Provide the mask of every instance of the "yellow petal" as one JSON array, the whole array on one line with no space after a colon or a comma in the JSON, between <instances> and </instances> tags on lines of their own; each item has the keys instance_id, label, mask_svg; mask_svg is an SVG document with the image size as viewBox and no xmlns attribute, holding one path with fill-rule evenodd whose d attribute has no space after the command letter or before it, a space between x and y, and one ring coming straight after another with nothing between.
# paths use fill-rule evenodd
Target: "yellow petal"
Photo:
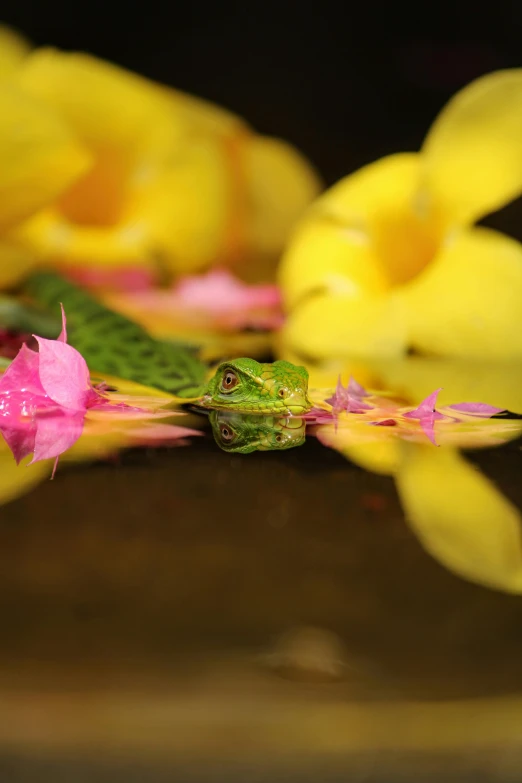
<instances>
[{"instance_id":1,"label":"yellow petal","mask_svg":"<svg viewBox=\"0 0 522 783\"><path fill-rule=\"evenodd\" d=\"M522 244L497 232L482 228L474 228L462 232L442 250L431 265L415 280L397 292L407 314L411 343L419 350L439 355L471 357L485 360L508 360L522 357Z\"/></svg>"},{"instance_id":2,"label":"yellow petal","mask_svg":"<svg viewBox=\"0 0 522 783\"><path fill-rule=\"evenodd\" d=\"M44 101L61 115L85 143L94 148L115 149L122 154L133 156L151 145L152 140L168 142L168 151L186 132L186 125L176 113L175 106L168 94L146 79L114 65L86 54L61 52L53 49L36 49L25 61L17 76L18 83L29 93Z\"/></svg>"},{"instance_id":3,"label":"yellow petal","mask_svg":"<svg viewBox=\"0 0 522 783\"><path fill-rule=\"evenodd\" d=\"M399 154L389 156L368 165L340 181L315 203L313 210L336 221L351 235L359 238L359 242L368 244L381 265L383 273L391 284L403 283L418 274L433 258L445 228L436 215L425 211L419 199L419 179L421 168L421 157L415 154Z\"/></svg>"},{"instance_id":4,"label":"yellow petal","mask_svg":"<svg viewBox=\"0 0 522 783\"><path fill-rule=\"evenodd\" d=\"M365 422L341 419L336 428L334 424L322 425L317 428L317 436L321 443L340 452L347 458L364 469L382 475L395 475L399 462L399 446L397 438L391 428L370 426Z\"/></svg>"},{"instance_id":5,"label":"yellow petal","mask_svg":"<svg viewBox=\"0 0 522 783\"><path fill-rule=\"evenodd\" d=\"M297 220L321 190L321 183L318 175L306 158L291 145L278 139L252 135L242 147L242 162L246 190L245 197L247 208L247 243L253 251L262 255L278 255L283 248Z\"/></svg>"},{"instance_id":6,"label":"yellow petal","mask_svg":"<svg viewBox=\"0 0 522 783\"><path fill-rule=\"evenodd\" d=\"M51 474L54 460L45 460L30 466L26 464L32 458L30 457L24 463L17 465L11 453L8 449L3 441L0 445L0 505L11 501L31 490L35 486Z\"/></svg>"},{"instance_id":7,"label":"yellow petal","mask_svg":"<svg viewBox=\"0 0 522 783\"><path fill-rule=\"evenodd\" d=\"M150 247L151 240L145 226L138 220L130 224L117 225L113 227L80 226L70 222L56 209L48 209L40 212L14 229L10 234L14 241L28 252L40 259L52 261L58 267L62 264L70 266L87 264L91 267L124 266L134 263L142 265L153 265L152 251Z\"/></svg>"},{"instance_id":8,"label":"yellow petal","mask_svg":"<svg viewBox=\"0 0 522 783\"><path fill-rule=\"evenodd\" d=\"M385 275L368 242L360 235L352 233L337 222L319 214L312 210L308 217L304 219L294 235L281 261L279 269L279 280L286 308L291 310L300 299L309 294L320 292L343 295L347 297L360 297L364 292L371 295L383 293L387 287Z\"/></svg>"},{"instance_id":9,"label":"yellow petal","mask_svg":"<svg viewBox=\"0 0 522 783\"><path fill-rule=\"evenodd\" d=\"M449 569L462 577L486 586L513 593L522 593L522 557L521 518L517 509L484 476L450 448L426 447L402 443L402 459L396 479L398 490L410 525L427 551Z\"/></svg>"},{"instance_id":10,"label":"yellow petal","mask_svg":"<svg viewBox=\"0 0 522 783\"><path fill-rule=\"evenodd\" d=\"M315 360L327 359L331 357L335 359L364 359L374 357L400 356L404 352L406 344L405 339L406 335L402 311L390 297L382 296L354 298L319 294L307 298L292 311L285 322L281 339L283 343L289 350Z\"/></svg>"},{"instance_id":11,"label":"yellow petal","mask_svg":"<svg viewBox=\"0 0 522 783\"><path fill-rule=\"evenodd\" d=\"M161 260L173 271L185 273L202 269L225 256L230 218L234 205L234 189L222 143L218 138L198 138L185 147L177 165L169 168L158 181L134 206L135 219L145 226L148 233L161 254ZM132 211L127 218L132 225Z\"/></svg>"},{"instance_id":12,"label":"yellow petal","mask_svg":"<svg viewBox=\"0 0 522 783\"><path fill-rule=\"evenodd\" d=\"M284 331L272 334L272 353L278 357L298 365L306 365L309 375L309 397L315 403L325 399L325 389L334 390L340 375L345 380L352 376L366 388L377 388L376 379L379 377L367 362L358 360L334 359L323 361L311 361L309 357L305 357L291 350L284 338Z\"/></svg>"},{"instance_id":13,"label":"yellow petal","mask_svg":"<svg viewBox=\"0 0 522 783\"><path fill-rule=\"evenodd\" d=\"M31 48L30 44L26 38L12 28L0 24L0 80L10 75L17 69L29 52Z\"/></svg>"},{"instance_id":14,"label":"yellow petal","mask_svg":"<svg viewBox=\"0 0 522 783\"><path fill-rule=\"evenodd\" d=\"M425 141L422 152L423 166L422 182L426 193L435 203L441 205L450 219L456 224L473 221L506 204L522 192L522 68L490 73L474 81L454 96L436 119Z\"/></svg>"},{"instance_id":15,"label":"yellow petal","mask_svg":"<svg viewBox=\"0 0 522 783\"><path fill-rule=\"evenodd\" d=\"M500 408L522 413L522 362L495 362L450 358L407 357L399 360L387 361L374 361L367 367L373 370L373 388L391 389L400 397L413 404L418 403L424 399L437 388L442 387L437 404L445 405L463 402L483 402Z\"/></svg>"},{"instance_id":16,"label":"yellow petal","mask_svg":"<svg viewBox=\"0 0 522 783\"><path fill-rule=\"evenodd\" d=\"M244 134L249 128L248 124L240 117L218 105L204 99L174 89L156 85L160 89L169 97L184 120L194 133L206 135L234 136Z\"/></svg>"},{"instance_id":17,"label":"yellow petal","mask_svg":"<svg viewBox=\"0 0 522 783\"><path fill-rule=\"evenodd\" d=\"M27 58L17 75L17 83L27 92L43 101L59 114L93 155L93 166L60 200L60 210L66 220L81 226L111 227L120 222L128 206L128 198L147 188L166 164L180 154L178 146L189 132L186 121L170 97L153 83L111 64L83 54L68 54L49 49L41 49L34 52Z\"/></svg>"},{"instance_id":18,"label":"yellow petal","mask_svg":"<svg viewBox=\"0 0 522 783\"><path fill-rule=\"evenodd\" d=\"M0 87L0 115L2 119L0 126L0 228L4 230L25 218L57 197L88 167L90 160L84 149L78 145L65 125L50 109L8 84Z\"/></svg>"}]
</instances>

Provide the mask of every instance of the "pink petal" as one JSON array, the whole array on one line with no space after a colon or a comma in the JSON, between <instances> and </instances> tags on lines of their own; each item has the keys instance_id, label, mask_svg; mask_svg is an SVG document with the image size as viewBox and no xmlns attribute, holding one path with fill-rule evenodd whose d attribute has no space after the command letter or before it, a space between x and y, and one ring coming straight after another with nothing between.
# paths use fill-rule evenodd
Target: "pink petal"
<instances>
[{"instance_id":1,"label":"pink petal","mask_svg":"<svg viewBox=\"0 0 522 783\"><path fill-rule=\"evenodd\" d=\"M270 284L264 285L249 285L236 278L229 272L223 269L216 269L204 275L186 277L181 279L174 289L174 293L178 296L182 304L189 307L204 310L215 313L223 313L233 310L246 310L278 307L281 302L281 297L278 287Z\"/></svg>"},{"instance_id":2,"label":"pink petal","mask_svg":"<svg viewBox=\"0 0 522 783\"><path fill-rule=\"evenodd\" d=\"M346 402L347 396L347 392L343 386L341 376L339 375L334 395L331 397L326 399L325 402L331 405L336 410L342 410Z\"/></svg>"},{"instance_id":3,"label":"pink petal","mask_svg":"<svg viewBox=\"0 0 522 783\"><path fill-rule=\"evenodd\" d=\"M277 286L272 284L249 285L236 278L226 270L214 270L206 274L182 277L169 291L152 288L127 294L122 301L134 309L157 315L161 313L163 317L171 317L178 321L201 328L212 327L227 330L241 329L247 326L259 329L274 329L280 327L283 321L281 306L281 295Z\"/></svg>"},{"instance_id":4,"label":"pink petal","mask_svg":"<svg viewBox=\"0 0 522 783\"><path fill-rule=\"evenodd\" d=\"M49 408L53 409L57 408L56 404L44 395L36 395L23 389L19 391L5 392L0 392L0 426L19 428L25 427L28 421L30 422L38 411L43 411Z\"/></svg>"},{"instance_id":5,"label":"pink petal","mask_svg":"<svg viewBox=\"0 0 522 783\"><path fill-rule=\"evenodd\" d=\"M321 424L322 423L329 423L333 422L336 417L333 411L328 411L318 407L314 407L300 418L304 420L311 423Z\"/></svg>"},{"instance_id":6,"label":"pink petal","mask_svg":"<svg viewBox=\"0 0 522 783\"><path fill-rule=\"evenodd\" d=\"M8 427L0 426L0 430L8 446L12 453L17 464L23 459L34 451L35 444L36 428L35 424L30 421L26 421L24 426Z\"/></svg>"},{"instance_id":7,"label":"pink petal","mask_svg":"<svg viewBox=\"0 0 522 783\"><path fill-rule=\"evenodd\" d=\"M434 414L434 418L437 419L443 418L443 415L437 412L435 408L438 395L442 389L442 387L433 392L421 402L417 408L411 411L404 413L403 416L407 418L418 419L420 420L425 417Z\"/></svg>"},{"instance_id":8,"label":"pink petal","mask_svg":"<svg viewBox=\"0 0 522 783\"><path fill-rule=\"evenodd\" d=\"M350 413L363 413L367 410L371 410L373 406L364 402L362 398L370 396L363 387L359 384L351 377L346 388L342 384L341 376L339 376L336 388L335 394L325 401L333 406L334 413L338 414L340 411L344 410Z\"/></svg>"},{"instance_id":9,"label":"pink petal","mask_svg":"<svg viewBox=\"0 0 522 783\"><path fill-rule=\"evenodd\" d=\"M20 392L24 391L34 395L44 397L46 393L42 385L39 375L39 365L40 359L39 354L31 350L24 344L15 358L0 378L0 392Z\"/></svg>"},{"instance_id":10,"label":"pink petal","mask_svg":"<svg viewBox=\"0 0 522 783\"><path fill-rule=\"evenodd\" d=\"M437 445L435 438L434 427L435 421L445 418L444 415L437 411L435 407L438 395L443 388L439 388L433 392L421 402L419 406L415 409L402 414L404 418L410 418L419 420L421 428L430 441L435 445Z\"/></svg>"},{"instance_id":11,"label":"pink petal","mask_svg":"<svg viewBox=\"0 0 522 783\"><path fill-rule=\"evenodd\" d=\"M347 404L346 408L347 412L352 413L362 413L367 410L371 410L373 406L369 404L365 403L360 400L349 395Z\"/></svg>"},{"instance_id":12,"label":"pink petal","mask_svg":"<svg viewBox=\"0 0 522 783\"><path fill-rule=\"evenodd\" d=\"M84 424L84 413L79 411L72 414L57 414L38 417L36 421L36 434L34 448L34 455L30 465L41 460L57 457L69 449L78 439L82 433Z\"/></svg>"},{"instance_id":13,"label":"pink petal","mask_svg":"<svg viewBox=\"0 0 522 783\"><path fill-rule=\"evenodd\" d=\"M430 441L436 446L438 445L435 440L434 425L436 418L444 418L439 414L435 412L430 413L420 419L420 425L423 431Z\"/></svg>"},{"instance_id":14,"label":"pink petal","mask_svg":"<svg viewBox=\"0 0 522 783\"><path fill-rule=\"evenodd\" d=\"M479 416L488 418L503 411L504 409L499 408L483 403L460 403L458 404L449 405L448 407L455 410L460 411Z\"/></svg>"},{"instance_id":15,"label":"pink petal","mask_svg":"<svg viewBox=\"0 0 522 783\"><path fill-rule=\"evenodd\" d=\"M63 342L36 337L39 345L39 355L40 359L39 374L42 385L49 397L60 405L68 409L85 411L91 388L88 366L79 352L71 346Z\"/></svg>"},{"instance_id":16,"label":"pink petal","mask_svg":"<svg viewBox=\"0 0 522 783\"><path fill-rule=\"evenodd\" d=\"M355 397L367 397L371 395L365 390L363 386L358 383L351 375L350 377L347 389L348 393L349 394Z\"/></svg>"}]
</instances>

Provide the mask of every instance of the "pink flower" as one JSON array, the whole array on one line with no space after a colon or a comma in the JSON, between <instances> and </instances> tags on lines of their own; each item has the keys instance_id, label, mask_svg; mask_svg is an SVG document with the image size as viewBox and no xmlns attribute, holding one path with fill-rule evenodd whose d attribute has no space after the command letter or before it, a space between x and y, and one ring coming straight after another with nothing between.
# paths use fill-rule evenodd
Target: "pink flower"
<instances>
[{"instance_id":1,"label":"pink flower","mask_svg":"<svg viewBox=\"0 0 522 783\"><path fill-rule=\"evenodd\" d=\"M440 388L433 392L421 402L419 406L415 409L402 414L404 418L416 419L419 420L422 430L433 444L437 445L435 438L434 425L435 421L446 419L457 421L453 412L468 414L475 417L488 418L502 411L502 409L483 403L459 403L447 406L446 410L450 412L446 414L436 410L436 402L438 395L442 389Z\"/></svg>"},{"instance_id":2,"label":"pink flower","mask_svg":"<svg viewBox=\"0 0 522 783\"><path fill-rule=\"evenodd\" d=\"M180 279L173 291L180 299L184 306L188 308L223 314L233 311L244 311L276 308L280 306L281 298L277 286L271 284L261 285L249 285L234 277L231 273L224 269L217 269L201 276L188 276Z\"/></svg>"},{"instance_id":3,"label":"pink flower","mask_svg":"<svg viewBox=\"0 0 522 783\"><path fill-rule=\"evenodd\" d=\"M367 410L371 410L373 406L364 402L364 399L370 396L368 392L351 376L346 389L342 383L341 376L339 376L335 394L325 401L332 406L334 414L337 414L343 410L350 413L361 413Z\"/></svg>"},{"instance_id":4,"label":"pink flower","mask_svg":"<svg viewBox=\"0 0 522 783\"><path fill-rule=\"evenodd\" d=\"M60 455L74 444L83 432L86 411L95 410L126 416L147 413L143 409L135 408L120 402L115 404L93 387L86 362L79 352L67 343L65 315L62 308L62 331L57 341L36 337L39 350L35 352L24 345L0 379L0 429L17 463L33 452L32 463L49 458L56 458L55 469Z\"/></svg>"},{"instance_id":5,"label":"pink flower","mask_svg":"<svg viewBox=\"0 0 522 783\"><path fill-rule=\"evenodd\" d=\"M165 290L149 287L134 291L128 290L108 301L141 323L155 323L159 321L176 326L199 329L203 327L227 331L232 331L248 327L256 329L270 330L278 328L282 325L281 297L278 287L272 284L252 285L243 282L224 269L216 269L202 275L182 277L172 288Z\"/></svg>"},{"instance_id":6,"label":"pink flower","mask_svg":"<svg viewBox=\"0 0 522 783\"><path fill-rule=\"evenodd\" d=\"M444 415L435 410L435 406L438 395L442 389L440 388L433 392L426 398L424 399L416 409L403 413L404 418L418 419L422 430L433 444L436 445L434 430L434 421L445 418Z\"/></svg>"}]
</instances>

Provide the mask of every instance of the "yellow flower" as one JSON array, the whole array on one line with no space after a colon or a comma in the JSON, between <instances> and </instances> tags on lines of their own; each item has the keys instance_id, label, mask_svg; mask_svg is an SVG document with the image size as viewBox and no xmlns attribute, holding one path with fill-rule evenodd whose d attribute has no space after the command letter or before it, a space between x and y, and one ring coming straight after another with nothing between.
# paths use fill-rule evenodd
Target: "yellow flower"
<instances>
[{"instance_id":1,"label":"yellow flower","mask_svg":"<svg viewBox=\"0 0 522 783\"><path fill-rule=\"evenodd\" d=\"M30 44L24 37L14 30L0 24L0 79L10 76L17 68L30 51Z\"/></svg>"},{"instance_id":2,"label":"yellow flower","mask_svg":"<svg viewBox=\"0 0 522 783\"><path fill-rule=\"evenodd\" d=\"M58 265L126 266L135 264L181 272L205 268L215 262L223 263L279 253L294 220L318 193L318 179L304 158L284 143L258 136L238 117L216 106L168 89L93 57L45 49L34 51L22 60L8 81L12 90L46 110L50 118L57 118L89 162L65 188L61 188L37 210L26 212L5 238L19 251ZM6 145L0 151L0 156L8 158L13 169L31 164ZM25 186L40 188L42 178L36 169ZM35 118L30 126L35 138L40 132L40 124ZM13 124L26 119L14 112L10 114ZM50 122L43 112L42 124ZM4 222L0 203L0 226Z\"/></svg>"},{"instance_id":3,"label":"yellow flower","mask_svg":"<svg viewBox=\"0 0 522 783\"><path fill-rule=\"evenodd\" d=\"M516 420L488 419L469 424L435 423L435 433L439 448L429 444L421 431L408 430L404 439L397 427L370 426L363 417L341 414L338 424L323 425L318 433L320 440L366 470L394 478L408 524L425 549L447 568L462 577L482 585L507 592L522 594L522 514L491 481L459 454L458 449L491 448L519 437L522 431L522 423ZM496 406L522 410L522 364L514 368L508 364L482 365L478 363L410 358L373 367L368 371L377 379L379 371L383 389L391 390L387 395L416 404L439 386L445 386L439 397L440 406L466 401L486 401Z\"/></svg>"},{"instance_id":4,"label":"yellow flower","mask_svg":"<svg viewBox=\"0 0 522 783\"><path fill-rule=\"evenodd\" d=\"M522 69L497 72L482 77L457 94L436 118L419 154L396 154L380 160L343 179L315 202L300 224L280 265L280 280L289 316L282 340L282 353L291 351L319 362L402 356L409 347L428 355L505 359L522 358L522 245L501 233L472 225L480 218L501 207L522 192Z\"/></svg>"},{"instance_id":5,"label":"yellow flower","mask_svg":"<svg viewBox=\"0 0 522 783\"><path fill-rule=\"evenodd\" d=\"M90 166L90 158L58 116L29 96L4 81L0 86L0 172L0 286L8 285L24 274L34 263L34 256L30 249L19 242L16 236L17 228L62 194Z\"/></svg>"}]
</instances>

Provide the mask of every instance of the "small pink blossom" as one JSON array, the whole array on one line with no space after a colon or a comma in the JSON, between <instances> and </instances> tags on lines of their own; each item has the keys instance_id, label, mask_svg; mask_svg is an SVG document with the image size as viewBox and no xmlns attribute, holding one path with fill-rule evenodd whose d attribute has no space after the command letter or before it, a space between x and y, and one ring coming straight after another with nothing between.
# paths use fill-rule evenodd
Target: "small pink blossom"
<instances>
[{"instance_id":1,"label":"small pink blossom","mask_svg":"<svg viewBox=\"0 0 522 783\"><path fill-rule=\"evenodd\" d=\"M374 407L363 400L371 395L352 377L350 377L348 384L345 388L342 383L341 376L339 376L337 386L334 395L325 401L332 406L334 415L337 415L340 411L345 411L349 413L362 413L367 410L370 410Z\"/></svg>"},{"instance_id":2,"label":"small pink blossom","mask_svg":"<svg viewBox=\"0 0 522 783\"><path fill-rule=\"evenodd\" d=\"M57 341L36 337L39 351L34 351L23 345L15 358L0 378L0 429L17 463L32 453L33 458L30 464L44 459L55 458L55 469L60 455L74 444L83 432L86 413L95 410L125 418L147 413L145 409L132 407L121 402L114 403L92 385L87 364L79 352L67 343L65 315L62 310L62 331Z\"/></svg>"},{"instance_id":3,"label":"small pink blossom","mask_svg":"<svg viewBox=\"0 0 522 783\"><path fill-rule=\"evenodd\" d=\"M419 420L421 428L431 442L435 445L437 445L435 438L434 427L435 421L445 418L444 415L438 412L435 407L437 398L442 388L439 388L433 392L421 402L417 408L411 411L402 414L404 418L410 418Z\"/></svg>"},{"instance_id":4,"label":"small pink blossom","mask_svg":"<svg viewBox=\"0 0 522 783\"><path fill-rule=\"evenodd\" d=\"M459 417L455 418L455 413L463 413L482 418L488 418L502 411L502 409L483 403L459 403L450 405L442 409L446 414L436 409L436 402L439 394L442 389L440 388L433 392L421 402L419 406L414 410L402 413L403 418L415 419L419 420L422 430L433 444L437 445L435 438L434 426L435 422L440 420L457 421Z\"/></svg>"}]
</instances>

